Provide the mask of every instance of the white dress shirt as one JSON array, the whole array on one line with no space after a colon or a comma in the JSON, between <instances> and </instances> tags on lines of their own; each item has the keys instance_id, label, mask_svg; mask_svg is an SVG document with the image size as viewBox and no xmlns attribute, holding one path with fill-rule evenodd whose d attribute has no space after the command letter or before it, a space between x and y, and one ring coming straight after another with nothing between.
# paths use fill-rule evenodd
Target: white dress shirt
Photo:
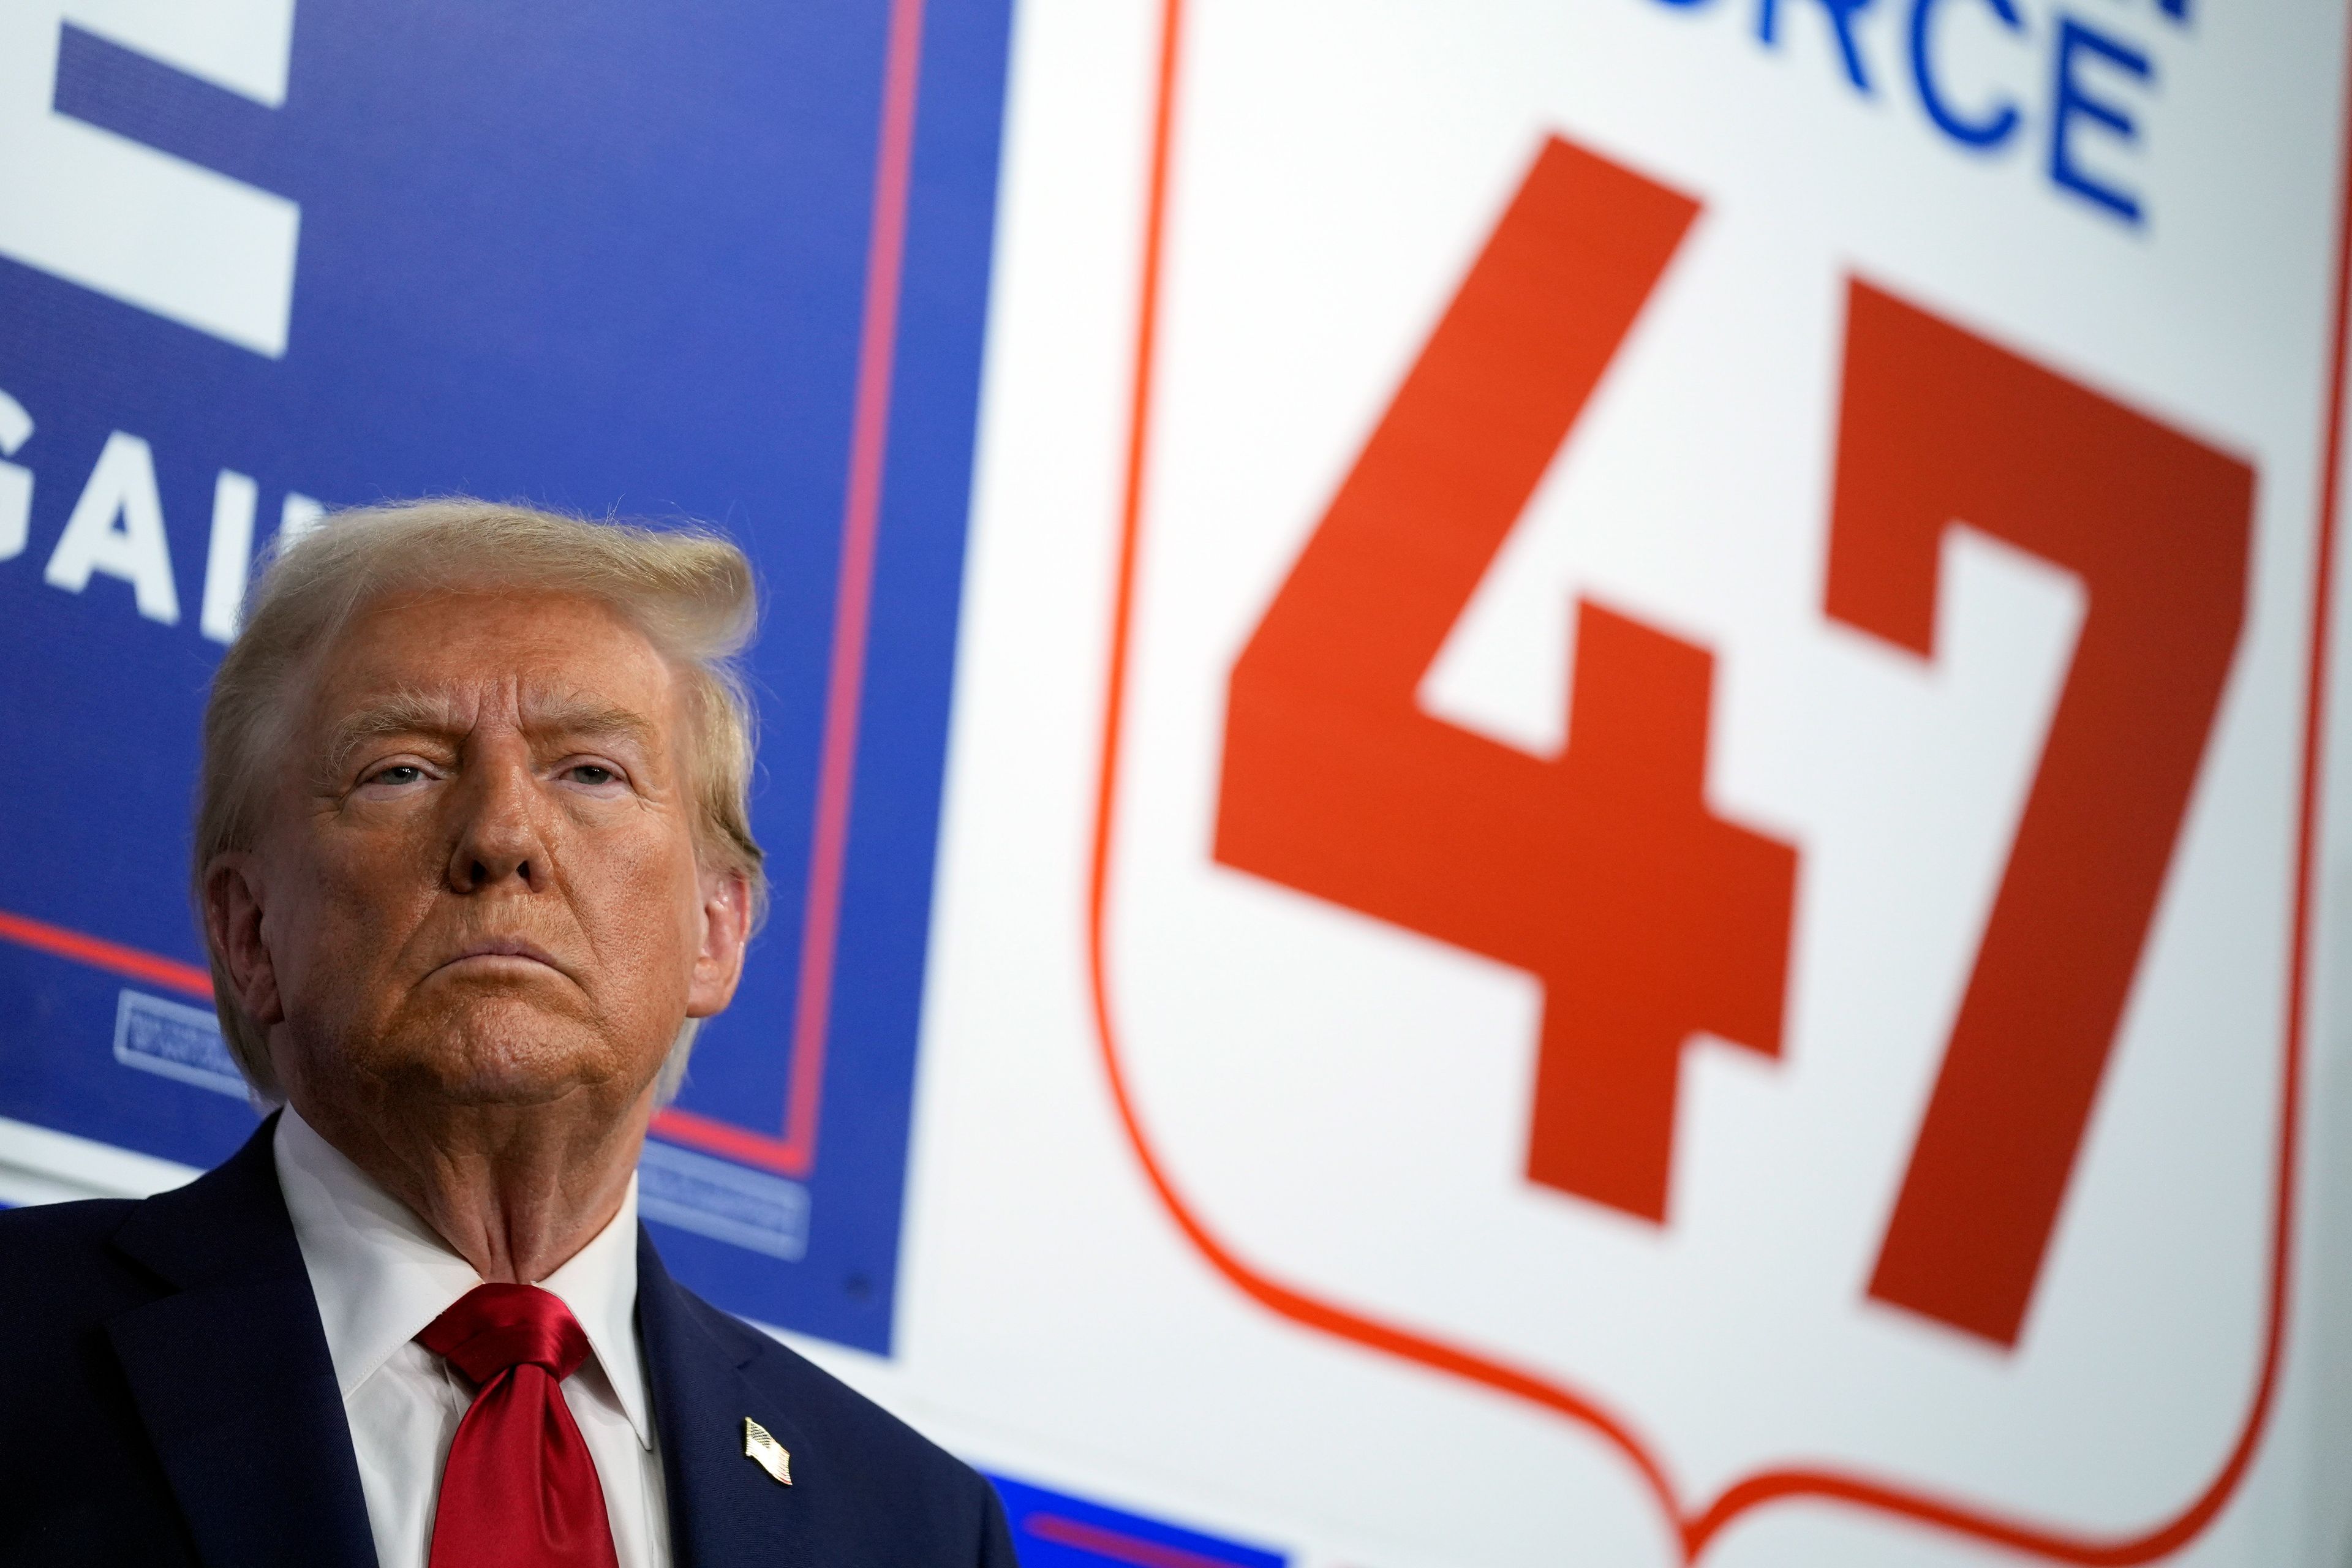
<instances>
[{"instance_id":1,"label":"white dress shirt","mask_svg":"<svg viewBox=\"0 0 2352 1568\"><path fill-rule=\"evenodd\" d=\"M289 1106L273 1140L277 1171L317 1302L351 1429L380 1568L426 1568L441 1473L457 1428L474 1395L470 1384L413 1337L482 1279L411 1211L310 1129ZM633 1177L620 1211L603 1231L539 1286L562 1299L583 1330L592 1352L562 1389L593 1460L604 1494L620 1568L667 1568L670 1559L665 1492L635 1319L636 1185Z\"/></svg>"}]
</instances>

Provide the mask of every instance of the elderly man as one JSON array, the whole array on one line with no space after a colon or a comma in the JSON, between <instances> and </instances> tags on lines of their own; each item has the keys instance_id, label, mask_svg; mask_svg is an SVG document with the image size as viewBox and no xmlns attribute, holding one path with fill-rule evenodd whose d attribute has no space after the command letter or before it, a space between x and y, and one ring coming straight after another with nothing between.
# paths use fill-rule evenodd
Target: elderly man
<instances>
[{"instance_id":1,"label":"elderly man","mask_svg":"<svg viewBox=\"0 0 2352 1568\"><path fill-rule=\"evenodd\" d=\"M729 1004L761 900L761 852L749 833L750 716L730 664L755 619L749 563L726 542L458 500L348 511L282 552L256 589L247 626L218 669L205 717L193 872L225 1035L259 1098L281 1104L238 1154L187 1187L144 1201L67 1204L0 1215L0 1563L510 1568L544 1565L1012 1565L1001 1509L981 1478L780 1344L710 1308L671 1280L636 1220L634 1171L651 1115L679 1078L697 1022Z\"/></svg>"}]
</instances>

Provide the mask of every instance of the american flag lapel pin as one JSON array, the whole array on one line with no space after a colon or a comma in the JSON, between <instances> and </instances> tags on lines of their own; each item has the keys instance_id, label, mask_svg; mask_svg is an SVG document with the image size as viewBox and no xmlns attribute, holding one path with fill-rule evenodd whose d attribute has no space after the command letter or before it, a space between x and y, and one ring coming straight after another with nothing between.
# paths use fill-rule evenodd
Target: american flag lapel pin
<instances>
[{"instance_id":1,"label":"american flag lapel pin","mask_svg":"<svg viewBox=\"0 0 2352 1568\"><path fill-rule=\"evenodd\" d=\"M780 1485L791 1486L790 1454L761 1425L747 1415L743 1421L744 1454Z\"/></svg>"}]
</instances>

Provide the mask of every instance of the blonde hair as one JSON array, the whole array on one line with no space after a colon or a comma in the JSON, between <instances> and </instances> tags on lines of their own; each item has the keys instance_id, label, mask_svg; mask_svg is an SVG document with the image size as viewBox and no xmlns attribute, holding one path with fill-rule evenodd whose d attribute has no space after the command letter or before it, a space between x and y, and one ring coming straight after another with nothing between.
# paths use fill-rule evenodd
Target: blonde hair
<instances>
[{"instance_id":1,"label":"blonde hair","mask_svg":"<svg viewBox=\"0 0 2352 1568\"><path fill-rule=\"evenodd\" d=\"M684 685L685 763L696 806L698 849L706 865L746 878L755 922L764 909L763 854L750 831L749 793L755 746L753 709L735 661L756 628L757 593L751 564L735 544L701 528L659 529L457 497L344 510L293 538L281 535L249 597L242 627L215 672L205 714L192 859L192 887L201 914L207 870L220 855L256 847L274 788L286 768L299 682L358 613L387 596L465 589L578 595L605 604L634 625L672 666ZM282 1098L261 1031L239 1006L208 921L205 929L217 1010L227 1047L258 1098ZM694 1031L690 1020L662 1072L662 1098L676 1091Z\"/></svg>"}]
</instances>

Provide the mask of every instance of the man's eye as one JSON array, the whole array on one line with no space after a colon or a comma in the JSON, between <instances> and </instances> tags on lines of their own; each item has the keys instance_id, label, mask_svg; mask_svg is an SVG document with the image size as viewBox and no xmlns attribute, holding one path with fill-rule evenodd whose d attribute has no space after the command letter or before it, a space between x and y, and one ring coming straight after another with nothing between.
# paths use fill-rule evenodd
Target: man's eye
<instances>
[{"instance_id":1,"label":"man's eye","mask_svg":"<svg viewBox=\"0 0 2352 1568\"><path fill-rule=\"evenodd\" d=\"M421 781L424 776L422 768L414 764L395 764L381 770L368 779L368 783L394 785L402 785Z\"/></svg>"},{"instance_id":2,"label":"man's eye","mask_svg":"<svg viewBox=\"0 0 2352 1568\"><path fill-rule=\"evenodd\" d=\"M599 764L583 763L576 765L568 771L579 782L591 786L598 786L615 781L618 775L613 770Z\"/></svg>"}]
</instances>

